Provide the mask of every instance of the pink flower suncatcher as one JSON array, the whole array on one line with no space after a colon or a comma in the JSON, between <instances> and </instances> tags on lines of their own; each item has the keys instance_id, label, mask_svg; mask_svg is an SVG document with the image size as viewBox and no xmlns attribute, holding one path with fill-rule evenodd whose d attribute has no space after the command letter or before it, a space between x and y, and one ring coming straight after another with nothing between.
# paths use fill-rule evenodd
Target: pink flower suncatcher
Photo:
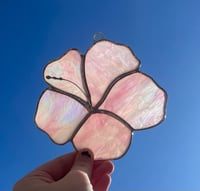
<instances>
[{"instance_id":1,"label":"pink flower suncatcher","mask_svg":"<svg viewBox=\"0 0 200 191\"><path fill-rule=\"evenodd\" d=\"M36 125L48 135L56 144L63 144L71 140L76 149L88 148L93 150L95 160L117 159L123 156L127 151L131 142L133 132L137 130L147 129L156 126L164 120L166 107L167 94L152 78L139 70L140 62L129 47L122 44L118 44L108 40L103 39L95 42L87 51L84 56L76 49L71 49L63 56L57 60L50 63L44 68L44 78L49 86L42 94L39 100L35 116Z\"/></svg>"}]
</instances>

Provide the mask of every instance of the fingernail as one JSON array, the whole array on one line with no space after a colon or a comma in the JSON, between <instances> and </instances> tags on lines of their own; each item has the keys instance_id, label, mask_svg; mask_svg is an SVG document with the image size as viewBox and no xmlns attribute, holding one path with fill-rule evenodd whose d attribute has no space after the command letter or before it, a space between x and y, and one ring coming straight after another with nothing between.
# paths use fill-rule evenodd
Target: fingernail
<instances>
[{"instance_id":1,"label":"fingernail","mask_svg":"<svg viewBox=\"0 0 200 191\"><path fill-rule=\"evenodd\" d=\"M85 157L91 158L91 154L87 151L82 151L81 154L83 156L87 156Z\"/></svg>"}]
</instances>

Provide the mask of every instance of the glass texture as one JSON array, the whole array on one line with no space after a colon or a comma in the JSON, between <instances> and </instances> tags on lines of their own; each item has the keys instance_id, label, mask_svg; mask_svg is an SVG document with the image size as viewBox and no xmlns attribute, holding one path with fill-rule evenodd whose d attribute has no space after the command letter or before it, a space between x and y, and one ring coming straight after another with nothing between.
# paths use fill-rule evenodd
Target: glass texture
<instances>
[{"instance_id":1,"label":"glass texture","mask_svg":"<svg viewBox=\"0 0 200 191\"><path fill-rule=\"evenodd\" d=\"M73 49L69 50L66 54L57 60L52 62L47 65L44 71L44 78L50 87L42 95L39 101L35 116L36 125L48 135L56 144L63 144L69 141L72 141L76 149L88 148L93 151L96 160L117 159L124 155L128 149L131 142L133 131L149 128L159 124L165 117L167 94L152 78L143 73L139 72L139 68L140 62L129 47L106 40L100 40L93 44L88 50L85 55L80 55L80 51Z\"/></svg>"},{"instance_id":2,"label":"glass texture","mask_svg":"<svg viewBox=\"0 0 200 191\"><path fill-rule=\"evenodd\" d=\"M85 62L85 69L86 77L91 96L93 106L100 100L103 94L110 83L118 76L126 72L128 72L137 69L139 66L139 62L135 56L133 54L129 48L118 44L115 44L109 41L101 41L93 45L91 49L87 52Z\"/></svg>"},{"instance_id":3,"label":"glass texture","mask_svg":"<svg viewBox=\"0 0 200 191\"><path fill-rule=\"evenodd\" d=\"M84 89L82 84L81 69L82 59L80 54L79 51L75 50L70 50L63 56L59 59L55 61L48 64L45 69L44 74L44 78L46 82L62 91L70 93L79 97L83 99L84 100L86 100L85 94L83 93L83 89ZM58 79L56 81L55 77L56 78ZM59 79L62 78L62 80Z\"/></svg>"},{"instance_id":4,"label":"glass texture","mask_svg":"<svg viewBox=\"0 0 200 191\"><path fill-rule=\"evenodd\" d=\"M83 125L77 133L73 140L73 143L75 147L79 150L80 149L88 148L92 150L93 151L95 160L100 160L113 159L121 157L127 150L131 141L131 129L128 128L121 123L117 120L116 119L105 114L94 114L89 117L89 118Z\"/></svg>"},{"instance_id":5,"label":"glass texture","mask_svg":"<svg viewBox=\"0 0 200 191\"><path fill-rule=\"evenodd\" d=\"M84 117L86 115L87 111L80 103L73 99L65 95L58 93L54 91L46 90L43 94L38 104L37 112L35 117L35 121L37 125L39 128L47 133L53 141L59 144L62 144L70 140L72 136L75 132L77 129L77 127L80 122Z\"/></svg>"},{"instance_id":6,"label":"glass texture","mask_svg":"<svg viewBox=\"0 0 200 191\"><path fill-rule=\"evenodd\" d=\"M119 116L129 123L134 129L141 129L148 128L157 124L162 121L165 115L165 95L164 91L157 86L153 80L144 74L137 72L122 79L117 82L112 88L106 99L100 108L111 111Z\"/></svg>"}]
</instances>

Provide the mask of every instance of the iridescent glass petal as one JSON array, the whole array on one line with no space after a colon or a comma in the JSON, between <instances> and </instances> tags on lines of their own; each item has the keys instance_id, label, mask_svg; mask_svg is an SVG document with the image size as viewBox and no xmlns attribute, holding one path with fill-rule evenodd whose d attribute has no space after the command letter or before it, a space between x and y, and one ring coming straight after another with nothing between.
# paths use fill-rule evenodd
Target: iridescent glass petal
<instances>
[{"instance_id":1,"label":"iridescent glass petal","mask_svg":"<svg viewBox=\"0 0 200 191\"><path fill-rule=\"evenodd\" d=\"M91 94L92 102L93 106L100 100L107 87L111 82L113 80L118 76L126 72L134 70L138 68L139 67L139 63L138 59L134 56L131 50L127 47L123 45L116 44L112 42L108 41L99 41L94 45L90 48L86 55L85 64L85 69L86 77L89 89Z\"/></svg>"},{"instance_id":2,"label":"iridescent glass petal","mask_svg":"<svg viewBox=\"0 0 200 191\"><path fill-rule=\"evenodd\" d=\"M73 143L75 147L79 150L80 149L88 148L92 150L93 151L95 160L99 160L113 159L121 157L127 150L130 144L132 135L131 134L131 129L130 129L125 126L119 121L112 117L106 114L94 114L89 117L89 118L83 125L77 133L73 139Z\"/></svg>"},{"instance_id":3,"label":"iridescent glass petal","mask_svg":"<svg viewBox=\"0 0 200 191\"><path fill-rule=\"evenodd\" d=\"M44 72L44 78L46 82L55 87L65 92L67 92L77 96L85 100L86 100L83 85L82 86L81 69L82 59L80 53L76 50L71 50L64 55L64 56L57 60L47 65Z\"/></svg>"},{"instance_id":4,"label":"iridescent glass petal","mask_svg":"<svg viewBox=\"0 0 200 191\"><path fill-rule=\"evenodd\" d=\"M149 77L144 74L138 72L124 78L120 80L114 85L103 104L99 108L111 111L118 115L126 121L135 129L142 129L150 127L156 125L164 119L165 115L166 93Z\"/></svg>"},{"instance_id":5,"label":"iridescent glass petal","mask_svg":"<svg viewBox=\"0 0 200 191\"><path fill-rule=\"evenodd\" d=\"M46 90L41 97L39 101L37 110L36 112L35 121L38 127L49 135L53 141L59 144L62 144L70 140L72 136L76 131L77 130L77 126L87 113L87 110L78 102L70 97L67 96L50 90Z\"/></svg>"}]
</instances>

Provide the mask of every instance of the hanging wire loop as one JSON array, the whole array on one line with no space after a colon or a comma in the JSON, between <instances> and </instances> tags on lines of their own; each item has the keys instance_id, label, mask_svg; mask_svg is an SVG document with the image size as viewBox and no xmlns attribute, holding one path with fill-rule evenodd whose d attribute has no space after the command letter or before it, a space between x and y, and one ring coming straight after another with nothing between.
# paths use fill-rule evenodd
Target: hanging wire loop
<instances>
[{"instance_id":1,"label":"hanging wire loop","mask_svg":"<svg viewBox=\"0 0 200 191\"><path fill-rule=\"evenodd\" d=\"M93 36L93 38L94 42L95 42L105 39L105 37L104 33L100 32L96 32Z\"/></svg>"}]
</instances>

